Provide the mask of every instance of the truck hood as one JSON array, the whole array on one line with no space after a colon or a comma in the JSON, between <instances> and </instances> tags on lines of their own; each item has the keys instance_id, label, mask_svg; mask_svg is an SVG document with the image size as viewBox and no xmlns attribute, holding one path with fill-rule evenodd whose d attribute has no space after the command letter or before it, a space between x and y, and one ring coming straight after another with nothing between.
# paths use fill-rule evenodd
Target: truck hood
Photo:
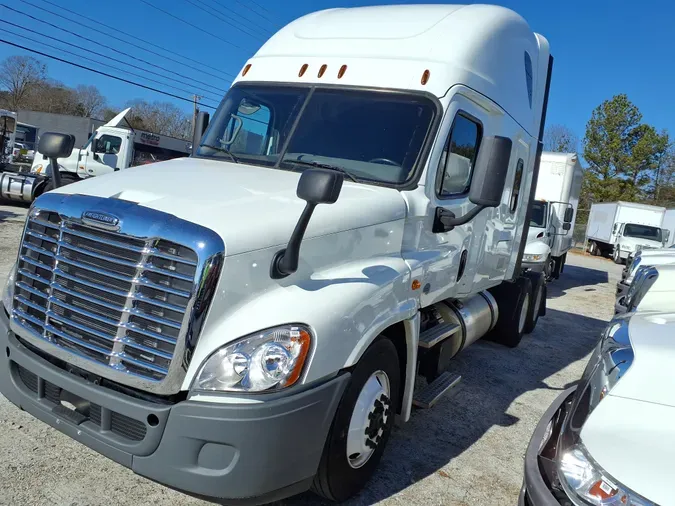
<instances>
[{"instance_id":1,"label":"truck hood","mask_svg":"<svg viewBox=\"0 0 675 506\"><path fill-rule=\"evenodd\" d=\"M671 459L675 451L675 391L672 387L672 369L675 358L675 313L633 315L629 325L630 340L635 355L633 363L624 376L598 405L586 421L581 433L582 440L592 457L615 479L649 500L659 504L672 504L672 477L675 473L675 460Z\"/></svg>"},{"instance_id":2,"label":"truck hood","mask_svg":"<svg viewBox=\"0 0 675 506\"><path fill-rule=\"evenodd\" d=\"M80 194L126 200L153 209L165 212L212 229L223 238L228 256L264 248L286 244L305 205L295 194L300 173L226 162L192 158L182 158L134 168L84 180L52 191L64 194ZM404 219L407 209L404 199L397 190L345 181L338 201L332 205L318 205L304 237L309 238Z\"/></svg>"},{"instance_id":3,"label":"truck hood","mask_svg":"<svg viewBox=\"0 0 675 506\"><path fill-rule=\"evenodd\" d=\"M640 238L628 237L622 236L619 241L622 246L625 245L631 247L631 251L635 251L638 246L645 248L657 248L661 249L663 246L662 242Z\"/></svg>"},{"instance_id":4,"label":"truck hood","mask_svg":"<svg viewBox=\"0 0 675 506\"><path fill-rule=\"evenodd\" d=\"M539 227L534 227L530 226L528 230L527 242L529 243L534 241L545 240L545 235L546 229ZM540 234L545 234L540 237L536 237Z\"/></svg>"}]
</instances>

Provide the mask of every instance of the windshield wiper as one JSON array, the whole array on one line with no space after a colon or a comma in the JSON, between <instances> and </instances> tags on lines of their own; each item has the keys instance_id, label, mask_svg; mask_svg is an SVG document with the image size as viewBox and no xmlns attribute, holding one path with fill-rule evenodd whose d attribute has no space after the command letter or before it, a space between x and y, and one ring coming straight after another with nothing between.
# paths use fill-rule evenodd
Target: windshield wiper
<instances>
[{"instance_id":1,"label":"windshield wiper","mask_svg":"<svg viewBox=\"0 0 675 506\"><path fill-rule=\"evenodd\" d=\"M288 159L283 160L283 162L309 166L331 170L337 171L342 173L354 182L358 182L357 178L345 169L339 166L329 164L316 161L311 161Z\"/></svg>"},{"instance_id":2,"label":"windshield wiper","mask_svg":"<svg viewBox=\"0 0 675 506\"><path fill-rule=\"evenodd\" d=\"M212 149L216 151L224 153L228 155L234 163L240 163L240 161L238 157L237 157L230 151L224 148L218 147L211 145L206 144L202 144L198 147L204 147Z\"/></svg>"}]
</instances>

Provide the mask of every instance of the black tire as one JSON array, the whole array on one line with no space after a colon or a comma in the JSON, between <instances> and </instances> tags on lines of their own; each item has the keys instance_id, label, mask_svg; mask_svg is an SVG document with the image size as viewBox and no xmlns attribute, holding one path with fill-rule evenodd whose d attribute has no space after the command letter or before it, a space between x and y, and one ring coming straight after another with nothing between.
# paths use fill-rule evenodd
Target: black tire
<instances>
[{"instance_id":1,"label":"black tire","mask_svg":"<svg viewBox=\"0 0 675 506\"><path fill-rule=\"evenodd\" d=\"M546 302L546 289L545 278L543 274L533 273L530 272L526 274L532 285L532 300L528 311L523 334L530 334L535 328L539 318L542 314L542 304L545 308Z\"/></svg>"},{"instance_id":2,"label":"black tire","mask_svg":"<svg viewBox=\"0 0 675 506\"><path fill-rule=\"evenodd\" d=\"M75 174L65 172L61 172L60 177L61 175L61 182L62 186L63 186L82 180ZM49 178L45 186L40 191L38 196L54 189L53 179Z\"/></svg>"},{"instance_id":3,"label":"black tire","mask_svg":"<svg viewBox=\"0 0 675 506\"><path fill-rule=\"evenodd\" d=\"M499 317L494 329L489 334L488 338L494 341L509 347L514 348L518 346L523 337L527 314L523 315L523 311L529 311L529 304L532 300L532 284L529 278L525 277L520 277L516 281L511 283L505 282L489 290L495 298L499 309ZM525 318L523 322L520 317ZM526 304L528 308L523 308Z\"/></svg>"},{"instance_id":4,"label":"black tire","mask_svg":"<svg viewBox=\"0 0 675 506\"><path fill-rule=\"evenodd\" d=\"M350 382L345 391L336 412L324 449L317 473L311 489L319 495L332 501L341 502L358 493L371 478L380 460L390 434L398 405L400 382L399 358L394 344L389 339L381 339L373 344L364 354L353 370ZM377 443L377 447L369 459L360 468L355 468L349 463L347 453L347 435L356 402L363 387L375 371L383 371L389 378L391 398L390 405L386 408L388 415L384 429Z\"/></svg>"},{"instance_id":5,"label":"black tire","mask_svg":"<svg viewBox=\"0 0 675 506\"><path fill-rule=\"evenodd\" d=\"M553 263L552 278L557 279L559 279L560 275L562 271L562 267L563 257L553 257Z\"/></svg>"},{"instance_id":6,"label":"black tire","mask_svg":"<svg viewBox=\"0 0 675 506\"><path fill-rule=\"evenodd\" d=\"M596 242L592 240L589 246L589 253L593 256L599 256L600 254L600 250Z\"/></svg>"},{"instance_id":7,"label":"black tire","mask_svg":"<svg viewBox=\"0 0 675 506\"><path fill-rule=\"evenodd\" d=\"M612 254L612 260L613 260L615 264L622 264L622 260L620 256L620 250L618 246L618 245L614 247Z\"/></svg>"}]
</instances>

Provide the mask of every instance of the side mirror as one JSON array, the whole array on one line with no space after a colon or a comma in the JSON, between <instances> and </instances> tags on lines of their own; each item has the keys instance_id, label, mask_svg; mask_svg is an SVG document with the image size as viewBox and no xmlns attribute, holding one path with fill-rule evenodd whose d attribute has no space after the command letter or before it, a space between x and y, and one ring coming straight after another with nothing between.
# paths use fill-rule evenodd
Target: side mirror
<instances>
[{"instance_id":1,"label":"side mirror","mask_svg":"<svg viewBox=\"0 0 675 506\"><path fill-rule=\"evenodd\" d=\"M48 132L41 136L38 146L38 152L49 158L62 158L70 156L74 147L75 137L72 135Z\"/></svg>"},{"instance_id":2,"label":"side mirror","mask_svg":"<svg viewBox=\"0 0 675 506\"><path fill-rule=\"evenodd\" d=\"M465 224L476 216L484 209L488 207L498 207L501 202L508 172L512 147L512 140L506 137L496 136L489 136L482 140L475 166L468 200L477 205L464 215L457 217L450 211L441 207L437 207L432 228L433 233L447 232L457 226Z\"/></svg>"},{"instance_id":3,"label":"side mirror","mask_svg":"<svg viewBox=\"0 0 675 506\"><path fill-rule=\"evenodd\" d=\"M565 211L563 220L564 224L570 224L573 218L574 211L573 207L569 206ZM563 229L568 230L569 230L569 226L567 229L563 225Z\"/></svg>"},{"instance_id":4,"label":"side mirror","mask_svg":"<svg viewBox=\"0 0 675 506\"><path fill-rule=\"evenodd\" d=\"M486 207L497 207L501 202L508 172L512 146L512 140L506 137L496 136L491 136L483 139L476 162L471 188L469 192L469 200L476 205Z\"/></svg>"},{"instance_id":5,"label":"side mirror","mask_svg":"<svg viewBox=\"0 0 675 506\"><path fill-rule=\"evenodd\" d=\"M336 202L340 194L343 182L343 175L336 171L321 169L308 169L303 172L300 178L297 189L297 196L309 204L332 204Z\"/></svg>"},{"instance_id":6,"label":"side mirror","mask_svg":"<svg viewBox=\"0 0 675 506\"><path fill-rule=\"evenodd\" d=\"M301 174L296 193L298 197L306 201L306 205L297 223L286 248L278 251L273 258L270 267L270 276L274 279L281 279L297 271L299 260L300 247L307 227L315 207L319 204L332 204L336 202L340 194L344 178L343 173L324 169L307 169Z\"/></svg>"},{"instance_id":7,"label":"side mirror","mask_svg":"<svg viewBox=\"0 0 675 506\"><path fill-rule=\"evenodd\" d=\"M571 228L571 224L570 222L566 222L562 224L562 229L566 231L569 231Z\"/></svg>"},{"instance_id":8,"label":"side mirror","mask_svg":"<svg viewBox=\"0 0 675 506\"><path fill-rule=\"evenodd\" d=\"M200 111L197 116L195 123L193 134L192 143L192 153L194 153L198 148L201 142L201 140L208 126L210 117L208 112Z\"/></svg>"},{"instance_id":9,"label":"side mirror","mask_svg":"<svg viewBox=\"0 0 675 506\"><path fill-rule=\"evenodd\" d=\"M38 146L38 152L50 160L50 177L52 178L54 188L62 186L58 162L58 158L63 158L71 155L75 142L75 136L73 135L48 132L41 136Z\"/></svg>"}]
</instances>

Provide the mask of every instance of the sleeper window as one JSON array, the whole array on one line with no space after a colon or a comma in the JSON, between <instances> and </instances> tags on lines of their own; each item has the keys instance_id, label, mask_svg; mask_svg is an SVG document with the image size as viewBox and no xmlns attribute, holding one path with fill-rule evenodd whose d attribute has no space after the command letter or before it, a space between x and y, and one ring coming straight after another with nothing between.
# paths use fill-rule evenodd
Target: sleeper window
<instances>
[{"instance_id":1,"label":"sleeper window","mask_svg":"<svg viewBox=\"0 0 675 506\"><path fill-rule=\"evenodd\" d=\"M521 187L524 164L523 160L519 159L517 163L515 174L512 194L511 198L510 209L511 213L516 213Z\"/></svg>"},{"instance_id":2,"label":"sleeper window","mask_svg":"<svg viewBox=\"0 0 675 506\"><path fill-rule=\"evenodd\" d=\"M470 186L472 173L482 134L481 125L475 121L460 113L455 117L449 138L440 160L439 172L441 176L438 186L438 193L441 198L445 198L466 193Z\"/></svg>"}]
</instances>

